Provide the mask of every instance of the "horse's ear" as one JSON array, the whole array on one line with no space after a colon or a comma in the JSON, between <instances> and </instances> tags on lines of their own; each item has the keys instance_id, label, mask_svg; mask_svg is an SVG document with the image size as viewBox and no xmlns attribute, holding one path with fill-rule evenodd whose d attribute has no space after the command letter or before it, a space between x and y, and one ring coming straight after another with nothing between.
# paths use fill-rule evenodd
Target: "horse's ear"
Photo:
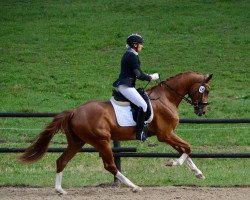
<instances>
[{"instance_id":1,"label":"horse's ear","mask_svg":"<svg viewBox=\"0 0 250 200\"><path fill-rule=\"evenodd\" d=\"M206 83L208 83L211 79L213 75L214 74L210 74L206 79Z\"/></svg>"}]
</instances>

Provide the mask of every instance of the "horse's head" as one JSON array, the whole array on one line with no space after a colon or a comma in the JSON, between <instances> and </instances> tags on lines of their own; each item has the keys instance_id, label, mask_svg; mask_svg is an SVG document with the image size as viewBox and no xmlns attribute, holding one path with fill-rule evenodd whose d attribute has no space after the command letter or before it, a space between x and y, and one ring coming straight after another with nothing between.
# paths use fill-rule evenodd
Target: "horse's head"
<instances>
[{"instance_id":1,"label":"horse's head","mask_svg":"<svg viewBox=\"0 0 250 200\"><path fill-rule=\"evenodd\" d=\"M210 88L209 84L213 74L208 75L210 76L205 76L202 82L193 84L190 88L188 94L192 101L191 105L192 104L193 105L195 114L199 116L200 116L204 115L207 109L208 101L208 97Z\"/></svg>"}]
</instances>

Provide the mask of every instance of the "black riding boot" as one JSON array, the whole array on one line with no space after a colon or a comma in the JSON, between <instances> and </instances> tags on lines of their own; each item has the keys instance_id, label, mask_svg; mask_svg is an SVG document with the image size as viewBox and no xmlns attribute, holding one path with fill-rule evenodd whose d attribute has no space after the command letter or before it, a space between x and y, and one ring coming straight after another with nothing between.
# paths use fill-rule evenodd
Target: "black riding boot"
<instances>
[{"instance_id":1,"label":"black riding boot","mask_svg":"<svg viewBox=\"0 0 250 200\"><path fill-rule=\"evenodd\" d=\"M147 138L148 127L147 124L144 123L145 119L145 114L146 114L140 106L137 118L137 126L136 124L137 132L136 137L137 139L142 141L144 142Z\"/></svg>"}]
</instances>

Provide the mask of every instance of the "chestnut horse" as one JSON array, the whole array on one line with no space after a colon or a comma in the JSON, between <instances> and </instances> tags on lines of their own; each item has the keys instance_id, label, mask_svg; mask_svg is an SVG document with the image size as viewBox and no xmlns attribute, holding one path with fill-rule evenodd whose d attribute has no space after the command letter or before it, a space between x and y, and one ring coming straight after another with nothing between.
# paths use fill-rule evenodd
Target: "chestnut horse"
<instances>
[{"instance_id":1,"label":"chestnut horse","mask_svg":"<svg viewBox=\"0 0 250 200\"><path fill-rule=\"evenodd\" d=\"M138 191L142 189L133 183L120 172L118 170L115 164L110 141L115 140L123 141L136 139L136 127L120 127L117 122L114 110L110 101L91 101L71 110L67 110L55 116L53 120L40 134L30 147L27 148L24 154L19 157L19 161L25 163L30 163L41 159L46 152L48 148L49 143L54 135L61 129L66 135L68 145L66 149L56 162L56 171L55 190L63 195L67 193L61 188L62 178L62 172L67 164L86 143L91 145L98 150L103 161L105 169L112 173L120 181L134 190L132 191ZM177 110L179 104L184 99L194 107L194 112L200 116L206 113L207 101L210 88L209 83L213 75L207 75L191 72L184 72L159 83L148 90L147 91L151 100L154 113L154 117L149 127L149 134L157 137L159 141L169 144L181 154L180 158L167 163L167 166L176 166L181 165L187 160L188 165L198 178L204 178L202 173L193 162L189 156L191 152L191 148L189 144L175 134L174 132L179 122L179 118ZM187 93L188 97L184 97Z\"/></svg>"}]
</instances>

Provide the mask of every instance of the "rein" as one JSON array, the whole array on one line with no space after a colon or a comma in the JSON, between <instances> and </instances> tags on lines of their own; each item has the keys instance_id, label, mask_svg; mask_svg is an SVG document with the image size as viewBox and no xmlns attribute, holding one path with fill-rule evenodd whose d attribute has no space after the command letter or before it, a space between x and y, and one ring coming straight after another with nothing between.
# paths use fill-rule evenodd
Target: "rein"
<instances>
[{"instance_id":1,"label":"rein","mask_svg":"<svg viewBox=\"0 0 250 200\"><path fill-rule=\"evenodd\" d=\"M206 80L205 76L204 78L201 85L198 90L197 92L199 93L198 100L194 102L191 97L193 96L195 92L192 92L194 93L188 95L188 97L184 96L182 98L182 95L180 94L174 89L166 83L163 81L160 82L161 86L163 84L165 85L172 91L179 96L189 104L194 107L200 109L204 106L210 105L209 104L208 102L204 102L202 101L204 93L206 89L205 86Z\"/></svg>"},{"instance_id":2,"label":"rein","mask_svg":"<svg viewBox=\"0 0 250 200\"><path fill-rule=\"evenodd\" d=\"M174 92L179 96L182 97L183 100L184 100L189 104L193 106L194 104L190 97L183 96L183 98L182 95L178 93L178 92L163 81L161 81L160 84L162 85L163 84L167 86L168 88Z\"/></svg>"},{"instance_id":3,"label":"rein","mask_svg":"<svg viewBox=\"0 0 250 200\"><path fill-rule=\"evenodd\" d=\"M193 101L191 97L193 96L196 91L190 94L188 94L188 97L184 96L183 96L170 86L166 83L160 79L160 86L165 85L172 91L177 95L179 96L189 104L194 107L200 109L204 106L210 105L209 104L208 102L204 102L202 101L204 93L206 89L205 86L206 80L205 76L197 92L199 93L198 99L197 101ZM152 99L150 97L150 100L159 100L160 98L160 97ZM146 88L150 82L151 81L149 81L144 88L145 90ZM152 92L148 94L149 98Z\"/></svg>"}]
</instances>

